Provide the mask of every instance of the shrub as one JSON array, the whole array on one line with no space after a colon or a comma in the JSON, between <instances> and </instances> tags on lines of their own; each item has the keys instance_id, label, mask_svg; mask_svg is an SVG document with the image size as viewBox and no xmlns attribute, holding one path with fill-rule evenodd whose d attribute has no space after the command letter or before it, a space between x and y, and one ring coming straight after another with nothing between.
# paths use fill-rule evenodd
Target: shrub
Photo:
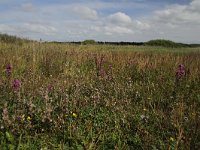
<instances>
[{"instance_id":1,"label":"shrub","mask_svg":"<svg viewBox=\"0 0 200 150\"><path fill-rule=\"evenodd\" d=\"M168 40L161 39L157 39L155 40L151 40L145 43L145 45L150 46L157 46L168 47L172 48L185 47L189 47L189 45L180 43L178 43Z\"/></svg>"},{"instance_id":2,"label":"shrub","mask_svg":"<svg viewBox=\"0 0 200 150\"><path fill-rule=\"evenodd\" d=\"M95 44L96 43L95 40L91 40L93 39L89 40L85 40L82 42L84 45L91 44Z\"/></svg>"}]
</instances>

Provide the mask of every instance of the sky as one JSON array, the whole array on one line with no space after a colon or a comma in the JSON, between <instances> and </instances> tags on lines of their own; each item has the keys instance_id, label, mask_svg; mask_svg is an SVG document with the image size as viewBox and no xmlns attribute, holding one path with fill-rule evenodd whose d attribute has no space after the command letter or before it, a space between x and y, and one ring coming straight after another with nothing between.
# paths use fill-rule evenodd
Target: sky
<instances>
[{"instance_id":1,"label":"sky","mask_svg":"<svg viewBox=\"0 0 200 150\"><path fill-rule=\"evenodd\" d=\"M80 41L88 39L93 39L97 41L116 41L143 42L155 39L165 39L177 42L190 43L200 43L200 0L0 0L0 33L5 33L31 39L37 40L41 39L45 41Z\"/></svg>"}]
</instances>

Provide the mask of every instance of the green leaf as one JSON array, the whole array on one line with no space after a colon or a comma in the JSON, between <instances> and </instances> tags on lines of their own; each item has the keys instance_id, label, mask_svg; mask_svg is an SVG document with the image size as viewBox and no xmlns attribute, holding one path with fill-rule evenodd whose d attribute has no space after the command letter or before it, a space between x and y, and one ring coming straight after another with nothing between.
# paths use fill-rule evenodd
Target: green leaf
<instances>
[{"instance_id":1,"label":"green leaf","mask_svg":"<svg viewBox=\"0 0 200 150\"><path fill-rule=\"evenodd\" d=\"M11 144L8 145L9 150L15 150L15 146Z\"/></svg>"},{"instance_id":2,"label":"green leaf","mask_svg":"<svg viewBox=\"0 0 200 150\"><path fill-rule=\"evenodd\" d=\"M9 142L13 143L14 142L14 138L12 134L6 131L6 137Z\"/></svg>"}]
</instances>

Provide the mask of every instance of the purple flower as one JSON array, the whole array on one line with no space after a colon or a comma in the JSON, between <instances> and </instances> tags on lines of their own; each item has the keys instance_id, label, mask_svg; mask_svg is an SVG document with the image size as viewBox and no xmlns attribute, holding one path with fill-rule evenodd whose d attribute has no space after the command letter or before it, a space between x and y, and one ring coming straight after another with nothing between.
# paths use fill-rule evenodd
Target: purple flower
<instances>
[{"instance_id":1,"label":"purple flower","mask_svg":"<svg viewBox=\"0 0 200 150\"><path fill-rule=\"evenodd\" d=\"M103 79L105 77L106 73L102 68L99 72L100 72L100 75Z\"/></svg>"},{"instance_id":2,"label":"purple flower","mask_svg":"<svg viewBox=\"0 0 200 150\"><path fill-rule=\"evenodd\" d=\"M100 62L100 66L102 66L104 62L104 57L105 56L101 55Z\"/></svg>"},{"instance_id":3,"label":"purple flower","mask_svg":"<svg viewBox=\"0 0 200 150\"><path fill-rule=\"evenodd\" d=\"M104 57L102 54L100 58L97 58L97 55L94 56L96 66L97 76L100 76L102 74L103 70L102 69L104 62Z\"/></svg>"},{"instance_id":4,"label":"purple flower","mask_svg":"<svg viewBox=\"0 0 200 150\"><path fill-rule=\"evenodd\" d=\"M12 65L10 64L9 63L6 67L6 72L8 76L10 76L12 72Z\"/></svg>"},{"instance_id":5,"label":"purple flower","mask_svg":"<svg viewBox=\"0 0 200 150\"><path fill-rule=\"evenodd\" d=\"M109 64L109 69L112 70L112 64Z\"/></svg>"},{"instance_id":6,"label":"purple flower","mask_svg":"<svg viewBox=\"0 0 200 150\"><path fill-rule=\"evenodd\" d=\"M13 82L13 87L15 91L18 91L20 89L21 85L21 81L17 79L16 78Z\"/></svg>"},{"instance_id":7,"label":"purple flower","mask_svg":"<svg viewBox=\"0 0 200 150\"><path fill-rule=\"evenodd\" d=\"M176 72L176 78L179 79L184 76L186 75L186 71L184 65L182 64L180 64L177 69Z\"/></svg>"},{"instance_id":8,"label":"purple flower","mask_svg":"<svg viewBox=\"0 0 200 150\"><path fill-rule=\"evenodd\" d=\"M49 93L50 92L53 90L53 86L51 84L47 86L49 87L47 88Z\"/></svg>"},{"instance_id":9,"label":"purple flower","mask_svg":"<svg viewBox=\"0 0 200 150\"><path fill-rule=\"evenodd\" d=\"M113 79L112 78L112 64L109 64L108 77L109 80Z\"/></svg>"}]
</instances>

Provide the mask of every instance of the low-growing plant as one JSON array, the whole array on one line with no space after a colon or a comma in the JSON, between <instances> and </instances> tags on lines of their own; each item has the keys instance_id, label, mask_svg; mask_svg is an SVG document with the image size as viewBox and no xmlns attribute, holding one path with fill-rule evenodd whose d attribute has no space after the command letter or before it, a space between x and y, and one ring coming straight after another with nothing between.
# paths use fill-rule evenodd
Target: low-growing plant
<instances>
[{"instance_id":1,"label":"low-growing plant","mask_svg":"<svg viewBox=\"0 0 200 150\"><path fill-rule=\"evenodd\" d=\"M200 78L199 52L195 50L191 52L166 51L162 53L154 51L141 51L142 47L138 47L138 51L133 47L106 46L92 45L65 45L57 43L25 43L21 45L13 44L9 44L1 45L0 52L0 97L0 149L78 149L82 150L103 149L123 150L128 149L200 149L200 94Z\"/></svg>"}]
</instances>

